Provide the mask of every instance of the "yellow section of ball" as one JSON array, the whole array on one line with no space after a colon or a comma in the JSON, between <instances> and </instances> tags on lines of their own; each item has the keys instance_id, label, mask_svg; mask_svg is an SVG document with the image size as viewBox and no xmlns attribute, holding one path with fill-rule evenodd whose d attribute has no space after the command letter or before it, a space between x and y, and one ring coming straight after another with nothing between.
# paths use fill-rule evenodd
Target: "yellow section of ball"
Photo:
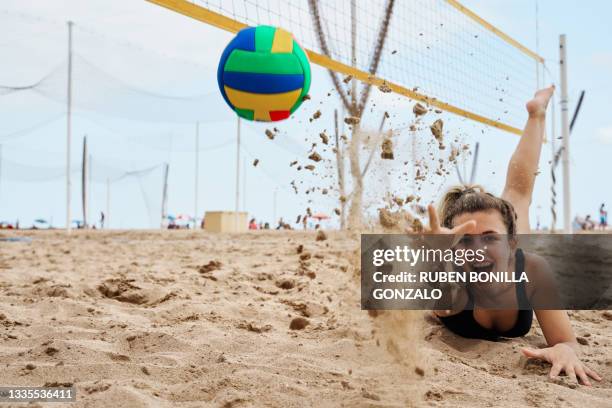
<instances>
[{"instance_id":1,"label":"yellow section of ball","mask_svg":"<svg viewBox=\"0 0 612 408\"><path fill-rule=\"evenodd\" d=\"M225 93L233 106L240 109L251 110L254 112L254 120L271 121L269 111L288 111L293 106L300 96L302 89L299 89L285 93L265 94L257 94L241 91L225 86Z\"/></svg>"}]
</instances>

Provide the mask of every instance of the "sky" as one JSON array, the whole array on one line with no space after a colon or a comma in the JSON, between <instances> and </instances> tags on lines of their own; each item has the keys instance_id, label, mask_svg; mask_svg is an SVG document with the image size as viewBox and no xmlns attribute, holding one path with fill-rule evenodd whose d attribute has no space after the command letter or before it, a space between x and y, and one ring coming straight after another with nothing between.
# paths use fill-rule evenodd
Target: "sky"
<instances>
[{"instance_id":1,"label":"sky","mask_svg":"<svg viewBox=\"0 0 612 408\"><path fill-rule=\"evenodd\" d=\"M37 218L44 218L61 227L65 221L66 112L65 101L66 20L74 20L75 106L72 121L72 219L81 219L80 165L83 135L87 135L89 152L93 158L89 211L96 216L104 210L112 228L149 228L159 226L164 163L170 163L168 207L169 214L194 214L195 124L190 118L198 115L200 142L197 207L199 215L208 210L234 210L236 174L236 118L220 98L216 83L216 65L222 51L232 35L144 1L94 0L29 1L1 0L0 5L0 85L27 86L45 78L37 90L0 95L0 140L3 163L0 167L0 219L28 226ZM569 105L572 112L582 89L587 93L570 141L572 214L595 216L601 202L612 203L612 193L605 178L611 172L612 118L609 114L609 94L612 89L612 29L604 17L612 12L612 5L605 1L588 1L589 6L571 1L538 1L539 41L536 45L536 2L532 0L464 0L466 6L546 59L545 81L559 82L558 47L559 34L567 34ZM259 220L270 221L281 216L291 220L307 207L330 214L337 205L337 195L304 194L309 186L334 187L333 168L320 169L317 176L298 174L287 166L295 158L302 161L311 141L323 130L329 133L333 127L332 112L339 104L326 71L313 65L312 100L303 106L289 122L277 125L281 130L273 143L264 138L265 125L242 122L239 194L239 207ZM453 115L443 115L446 124L462 141L481 144L477 181L498 195L502 190L505 167L518 138L509 134L468 123ZM531 210L532 225L538 217L542 225L550 225L550 143L545 144ZM376 111L365 118L365 125L376 128L382 109L402 115L413 103L373 91ZM379 174L370 181L372 192L385 187L398 192L410 191L409 187L385 176L386 163L377 162ZM457 178L452 174L424 188L423 200L436 200ZM420 72L411 66L394 67L383 64L382 72L395 72L404 78ZM454 77L453 65L448 64L435 75ZM557 172L557 202L562 203L561 168ZM307 120L317 108L323 110L322 118L314 124ZM460 94L470 103L479 99L466 90ZM301 192L295 195L289 181L296 180ZM367 203L380 204L380 195L373 194ZM391 125L406 126L398 119L392 114ZM366 39L371 22L362 23ZM256 157L260 162L256 168L251 164ZM557 100L556 119L561 122ZM402 38L393 39L400 48ZM561 220L561 203L556 210Z\"/></svg>"}]
</instances>

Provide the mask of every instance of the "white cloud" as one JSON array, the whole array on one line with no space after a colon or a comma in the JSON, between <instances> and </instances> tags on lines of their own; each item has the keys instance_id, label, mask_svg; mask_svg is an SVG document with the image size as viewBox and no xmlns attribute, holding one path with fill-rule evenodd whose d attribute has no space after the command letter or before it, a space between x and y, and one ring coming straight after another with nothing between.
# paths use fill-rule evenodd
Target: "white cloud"
<instances>
[{"instance_id":1,"label":"white cloud","mask_svg":"<svg viewBox=\"0 0 612 408\"><path fill-rule=\"evenodd\" d=\"M599 142L607 144L612 144L612 126L598 128L596 137Z\"/></svg>"}]
</instances>

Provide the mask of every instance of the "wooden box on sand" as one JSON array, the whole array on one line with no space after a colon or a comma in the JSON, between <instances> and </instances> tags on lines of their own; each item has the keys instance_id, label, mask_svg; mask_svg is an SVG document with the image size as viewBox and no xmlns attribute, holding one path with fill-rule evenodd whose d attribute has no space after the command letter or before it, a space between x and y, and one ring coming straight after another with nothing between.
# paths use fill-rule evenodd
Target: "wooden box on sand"
<instances>
[{"instance_id":1,"label":"wooden box on sand","mask_svg":"<svg viewBox=\"0 0 612 408\"><path fill-rule=\"evenodd\" d=\"M209 232L246 232L248 229L247 212L221 211L208 211L205 213L204 224L204 229Z\"/></svg>"}]
</instances>

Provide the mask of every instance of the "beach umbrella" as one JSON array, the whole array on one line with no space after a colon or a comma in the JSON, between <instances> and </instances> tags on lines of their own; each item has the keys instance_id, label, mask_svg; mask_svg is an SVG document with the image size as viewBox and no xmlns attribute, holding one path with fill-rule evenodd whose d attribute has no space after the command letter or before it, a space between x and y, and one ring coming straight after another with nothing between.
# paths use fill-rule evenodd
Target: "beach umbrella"
<instances>
[{"instance_id":1,"label":"beach umbrella","mask_svg":"<svg viewBox=\"0 0 612 408\"><path fill-rule=\"evenodd\" d=\"M330 216L326 214L321 213L318 213L314 214L310 217L316 219L320 221L323 220L330 219Z\"/></svg>"},{"instance_id":2,"label":"beach umbrella","mask_svg":"<svg viewBox=\"0 0 612 408\"><path fill-rule=\"evenodd\" d=\"M44 224L48 224L48 222L44 219L39 218L34 220L34 223Z\"/></svg>"}]
</instances>

